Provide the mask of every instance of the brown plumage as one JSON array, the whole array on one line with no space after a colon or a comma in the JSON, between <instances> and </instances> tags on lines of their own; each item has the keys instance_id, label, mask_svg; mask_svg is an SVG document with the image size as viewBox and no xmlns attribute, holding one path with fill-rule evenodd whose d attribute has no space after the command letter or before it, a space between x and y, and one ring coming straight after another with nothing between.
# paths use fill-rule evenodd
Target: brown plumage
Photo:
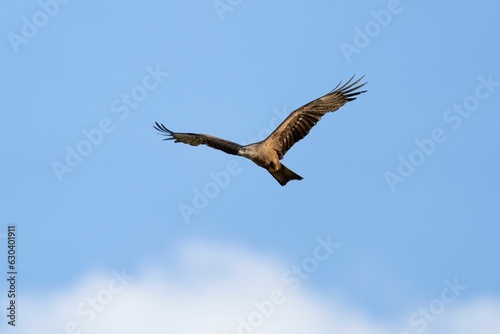
<instances>
[{"instance_id":1,"label":"brown plumage","mask_svg":"<svg viewBox=\"0 0 500 334\"><path fill-rule=\"evenodd\" d=\"M336 111L346 103L355 100L357 95L367 92L358 90L367 83L359 83L362 77L353 82L354 75L343 85L338 84L331 92L295 110L263 141L243 146L236 143L206 134L184 133L172 132L162 124L157 122L154 128L166 136L165 140L172 140L194 146L202 144L225 152L229 154L243 156L269 171L274 178L283 186L292 179L300 180L303 178L287 168L280 161L291 147L306 136L314 125L327 113Z\"/></svg>"}]
</instances>

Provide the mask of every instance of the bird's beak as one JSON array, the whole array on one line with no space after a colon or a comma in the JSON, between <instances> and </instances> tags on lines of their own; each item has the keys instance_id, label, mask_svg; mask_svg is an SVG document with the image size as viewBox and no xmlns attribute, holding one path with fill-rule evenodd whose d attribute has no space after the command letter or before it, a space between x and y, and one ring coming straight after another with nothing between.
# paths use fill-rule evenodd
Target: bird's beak
<instances>
[{"instance_id":1,"label":"bird's beak","mask_svg":"<svg viewBox=\"0 0 500 334\"><path fill-rule=\"evenodd\" d=\"M241 156L242 156L242 153L243 149L241 149L238 151L238 155Z\"/></svg>"}]
</instances>

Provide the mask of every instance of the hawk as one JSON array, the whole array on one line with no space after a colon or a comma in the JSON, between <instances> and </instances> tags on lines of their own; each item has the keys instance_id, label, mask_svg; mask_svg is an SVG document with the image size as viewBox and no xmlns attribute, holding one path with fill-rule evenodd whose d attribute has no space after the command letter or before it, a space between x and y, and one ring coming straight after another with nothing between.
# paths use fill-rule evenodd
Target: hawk
<instances>
[{"instance_id":1,"label":"hawk","mask_svg":"<svg viewBox=\"0 0 500 334\"><path fill-rule=\"evenodd\" d=\"M359 94L365 93L367 90L358 90L367 83L360 83L364 76L354 81L354 76L341 86L342 81L331 91L325 95L308 103L294 111L264 140L247 145L242 145L207 134L185 133L173 132L160 123L156 122L154 128L167 138L163 140L172 140L194 146L202 144L229 154L241 156L249 159L259 166L266 169L283 187L291 180L300 180L304 179L280 162L291 147L306 136L314 125L327 113L336 111L346 103L355 100Z\"/></svg>"}]
</instances>

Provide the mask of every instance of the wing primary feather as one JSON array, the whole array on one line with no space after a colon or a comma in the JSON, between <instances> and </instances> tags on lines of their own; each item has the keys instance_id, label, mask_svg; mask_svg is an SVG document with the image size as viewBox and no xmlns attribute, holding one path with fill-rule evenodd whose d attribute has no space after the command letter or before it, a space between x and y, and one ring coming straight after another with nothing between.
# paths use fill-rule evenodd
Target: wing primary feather
<instances>
[{"instance_id":1,"label":"wing primary feather","mask_svg":"<svg viewBox=\"0 0 500 334\"><path fill-rule=\"evenodd\" d=\"M161 123L155 122L156 125L152 127L154 127L157 131L163 132L159 134L167 137L162 140L171 140L175 139L173 135L174 135L174 132L173 132L167 128Z\"/></svg>"},{"instance_id":2,"label":"wing primary feather","mask_svg":"<svg viewBox=\"0 0 500 334\"><path fill-rule=\"evenodd\" d=\"M346 103L355 100L357 96L367 91L366 90L360 91L358 90L367 83L360 83L365 76L355 79L355 74L344 83L341 81L327 94L317 99L306 104L292 112L265 140L269 142L275 149L281 159L294 144L304 138L326 113L333 112L337 110Z\"/></svg>"}]
</instances>

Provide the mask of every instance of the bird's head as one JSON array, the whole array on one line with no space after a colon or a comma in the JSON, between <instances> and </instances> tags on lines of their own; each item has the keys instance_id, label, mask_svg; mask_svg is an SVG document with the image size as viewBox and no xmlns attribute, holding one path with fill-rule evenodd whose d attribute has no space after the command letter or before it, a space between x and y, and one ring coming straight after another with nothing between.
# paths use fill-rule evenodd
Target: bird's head
<instances>
[{"instance_id":1,"label":"bird's head","mask_svg":"<svg viewBox=\"0 0 500 334\"><path fill-rule=\"evenodd\" d=\"M253 159L251 158L256 155L255 150L253 144L241 148L240 150L239 148L238 155L239 155L249 159Z\"/></svg>"}]
</instances>

